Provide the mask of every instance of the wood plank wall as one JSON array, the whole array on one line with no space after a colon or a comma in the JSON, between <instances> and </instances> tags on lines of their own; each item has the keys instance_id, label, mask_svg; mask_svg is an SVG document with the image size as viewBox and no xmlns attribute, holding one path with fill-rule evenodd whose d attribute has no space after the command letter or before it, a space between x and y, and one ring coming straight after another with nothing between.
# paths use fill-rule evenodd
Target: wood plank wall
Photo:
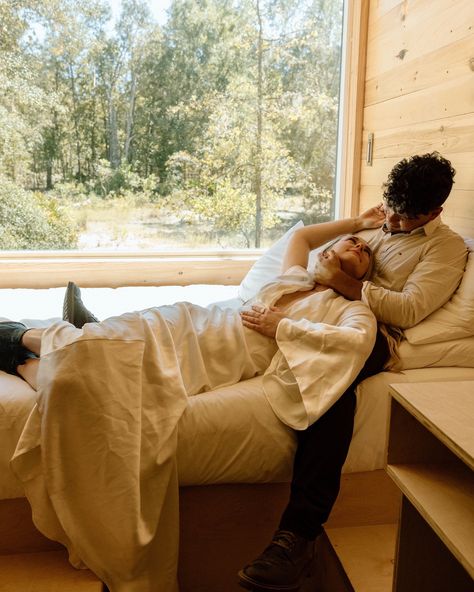
<instances>
[{"instance_id":1,"label":"wood plank wall","mask_svg":"<svg viewBox=\"0 0 474 592\"><path fill-rule=\"evenodd\" d=\"M368 31L361 169L360 211L379 202L382 194L381 187L393 165L404 157L437 150L451 161L457 172L454 189L445 205L443 220L462 235L474 237L474 0L370 0ZM373 167L366 164L367 137L370 132L374 133Z\"/></svg>"}]
</instances>

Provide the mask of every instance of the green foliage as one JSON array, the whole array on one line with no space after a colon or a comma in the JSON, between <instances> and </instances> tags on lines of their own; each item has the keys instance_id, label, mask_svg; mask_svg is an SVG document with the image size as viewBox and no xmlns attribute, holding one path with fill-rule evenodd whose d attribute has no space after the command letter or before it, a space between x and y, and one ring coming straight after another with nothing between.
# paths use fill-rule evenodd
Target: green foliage
<instances>
[{"instance_id":1,"label":"green foliage","mask_svg":"<svg viewBox=\"0 0 474 592\"><path fill-rule=\"evenodd\" d=\"M122 164L119 168L114 169L107 160L100 160L97 164L95 177L89 185L89 190L95 193L101 197L109 199L117 197L123 197L136 200L137 205L153 201L154 196L157 191L159 180L157 176L152 174L145 178L141 177L137 172L133 171L130 165Z\"/></svg>"},{"instance_id":2,"label":"green foliage","mask_svg":"<svg viewBox=\"0 0 474 592\"><path fill-rule=\"evenodd\" d=\"M78 209L81 204L106 202L130 207L153 202L157 209L167 203L182 219L196 219L209 225L221 237L226 231L238 232L246 244L259 243L261 232L275 227L286 204L298 202L308 223L331 217L336 147L342 0L171 0L168 22L162 27L152 21L145 0L122 0L122 12L112 28L108 0L0 0L0 172L22 187L36 191L29 200L40 208L37 192L47 188L46 198Z\"/></svg>"},{"instance_id":3,"label":"green foliage","mask_svg":"<svg viewBox=\"0 0 474 592\"><path fill-rule=\"evenodd\" d=\"M0 176L0 248L4 250L33 249L67 249L76 247L77 233L58 201L42 193L25 191L7 179Z\"/></svg>"}]
</instances>

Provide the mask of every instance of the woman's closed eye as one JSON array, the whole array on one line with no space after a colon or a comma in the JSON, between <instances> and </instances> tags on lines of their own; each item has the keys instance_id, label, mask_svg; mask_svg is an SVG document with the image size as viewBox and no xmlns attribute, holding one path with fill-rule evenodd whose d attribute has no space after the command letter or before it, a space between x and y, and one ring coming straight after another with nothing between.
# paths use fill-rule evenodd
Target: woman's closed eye
<instances>
[{"instance_id":1,"label":"woman's closed eye","mask_svg":"<svg viewBox=\"0 0 474 592\"><path fill-rule=\"evenodd\" d=\"M360 240L353 236L352 236L347 239L355 245L361 244L363 248L362 250L369 255L370 258L372 256L372 252L369 246L365 244L362 244Z\"/></svg>"}]
</instances>

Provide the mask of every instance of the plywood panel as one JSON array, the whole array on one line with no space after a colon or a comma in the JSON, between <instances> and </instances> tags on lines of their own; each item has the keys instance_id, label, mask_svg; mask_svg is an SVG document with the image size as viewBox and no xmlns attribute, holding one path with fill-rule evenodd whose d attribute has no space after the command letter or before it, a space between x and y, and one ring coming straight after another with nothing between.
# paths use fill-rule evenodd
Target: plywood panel
<instances>
[{"instance_id":1,"label":"plywood panel","mask_svg":"<svg viewBox=\"0 0 474 592\"><path fill-rule=\"evenodd\" d=\"M354 589L358 592L390 592L392 588L396 539L397 535L397 524L384 524L376 526L367 526L347 528L326 529L326 533Z\"/></svg>"},{"instance_id":2,"label":"plywood panel","mask_svg":"<svg viewBox=\"0 0 474 592\"><path fill-rule=\"evenodd\" d=\"M369 105L414 92L451 81L472 71L474 56L474 32L457 42L407 62L403 61L386 72L367 80L365 92L365 103Z\"/></svg>"},{"instance_id":3,"label":"plywood panel","mask_svg":"<svg viewBox=\"0 0 474 592\"><path fill-rule=\"evenodd\" d=\"M363 211L371 207L376 205L381 202L382 198L382 191L379 187L373 186L362 186L360 193L360 210Z\"/></svg>"},{"instance_id":4,"label":"plywood panel","mask_svg":"<svg viewBox=\"0 0 474 592\"><path fill-rule=\"evenodd\" d=\"M408 126L385 130L375 130L373 153L374 159L383 158L393 158L398 160L405 156L416 154L420 154L437 150L443 154L471 153L474 145L474 118L472 112L450 118L419 123L414 123ZM363 158L365 163L367 140L367 133L374 129L364 131L363 150Z\"/></svg>"},{"instance_id":5,"label":"plywood panel","mask_svg":"<svg viewBox=\"0 0 474 592\"><path fill-rule=\"evenodd\" d=\"M364 127L367 131L384 130L409 126L423 122L430 122L438 120L442 126L442 119L472 113L474 102L474 74L471 70L467 75L433 87L396 98L385 102L367 106L364 111Z\"/></svg>"},{"instance_id":6,"label":"plywood panel","mask_svg":"<svg viewBox=\"0 0 474 592\"><path fill-rule=\"evenodd\" d=\"M369 25L372 29L375 22L397 7L398 7L399 12L402 8L403 3L404 5L404 0L378 0L371 2L369 17Z\"/></svg>"},{"instance_id":7,"label":"plywood panel","mask_svg":"<svg viewBox=\"0 0 474 592\"><path fill-rule=\"evenodd\" d=\"M378 19L372 19L369 24L369 50L371 46L378 47L381 51L369 51L367 59L367 80L398 66L401 62L405 63L443 47L455 43L473 32L474 18L474 3L470 0L405 0Z\"/></svg>"},{"instance_id":8,"label":"plywood panel","mask_svg":"<svg viewBox=\"0 0 474 592\"><path fill-rule=\"evenodd\" d=\"M102 584L90 570L76 570L69 564L66 550L62 551L52 551L41 553L25 553L17 555L0 555L0 592L102 592Z\"/></svg>"},{"instance_id":9,"label":"plywood panel","mask_svg":"<svg viewBox=\"0 0 474 592\"><path fill-rule=\"evenodd\" d=\"M446 203L445 208L445 214L452 217L461 219L462 218L468 219L474 221L474 189L470 190L466 190L454 189Z\"/></svg>"},{"instance_id":10,"label":"plywood panel","mask_svg":"<svg viewBox=\"0 0 474 592\"><path fill-rule=\"evenodd\" d=\"M442 155L451 162L456 171L454 189L459 190L469 190L474 188L474 174L473 157L472 153L468 152L460 154L453 154L442 151ZM380 188L387 179L390 170L402 159L397 156L392 158L380 158L374 159L372 166L363 166L361 173L361 185L371 185ZM414 150L408 154L421 154L430 151L434 148L428 150L421 148L418 150Z\"/></svg>"},{"instance_id":11,"label":"plywood panel","mask_svg":"<svg viewBox=\"0 0 474 592\"><path fill-rule=\"evenodd\" d=\"M449 225L452 229L462 236L468 238L474 238L474 225L473 221L466 218L457 218L445 215L442 220Z\"/></svg>"}]
</instances>

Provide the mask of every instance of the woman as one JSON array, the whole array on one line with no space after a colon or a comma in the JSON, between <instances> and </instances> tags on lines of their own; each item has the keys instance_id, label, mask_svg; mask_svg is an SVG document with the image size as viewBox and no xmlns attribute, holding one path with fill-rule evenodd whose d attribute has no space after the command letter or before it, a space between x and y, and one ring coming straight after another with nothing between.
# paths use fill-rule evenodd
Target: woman
<instances>
[{"instance_id":1,"label":"woman","mask_svg":"<svg viewBox=\"0 0 474 592\"><path fill-rule=\"evenodd\" d=\"M300 253L290 245L283 266L283 275L264 287L255 298L239 311L243 326L251 331L242 330L233 310L228 309L222 312L215 307L206 309L187 303L177 303L171 306L159 306L160 312L166 319L171 330L176 326L176 315L190 322L196 331L197 350L206 346L198 341L205 341L214 330L221 332L223 326L228 325L238 330L233 335L237 348L231 339L219 343L219 354L222 355L222 348L231 347L230 357L235 355L235 350L243 350L249 357L237 377L227 365L224 371L206 368L207 372L219 374L210 384L204 384L187 389L189 395L241 380L263 372L268 366L277 348L274 341L279 323L284 319L297 320L302 318L301 308L306 312L309 320L319 320L321 315L312 304L325 299L318 296L311 300L307 299L329 289L313 280L311 276L299 263L301 259ZM0 369L20 376L36 389L39 359L44 329L28 329L21 323L6 322L0 324L3 348L0 364ZM338 265L350 275L358 279L369 276L372 268L372 255L370 246L362 239L351 234L332 241L319 256ZM179 333L173 336L177 347L181 347L180 360L185 365L187 356L192 354ZM268 339L259 338L255 333L259 333ZM213 352L207 351L211 361ZM304 300L305 306L296 306ZM95 318L87 311L90 318Z\"/></svg>"},{"instance_id":2,"label":"woman","mask_svg":"<svg viewBox=\"0 0 474 592\"><path fill-rule=\"evenodd\" d=\"M304 429L333 404L358 373L374 344L376 325L372 314L362 302L351 302L312 280L299 250L290 246L285 258L284 274L263 288L252 302L240 311L212 307L205 309L185 302L85 324L82 330L62 321L44 330L30 329L13 322L0 327L5 352L3 369L16 372L38 390L38 401L29 418L12 459L12 469L22 481L31 504L36 525L43 533L68 547L71 562L77 566L86 564L107 584L111 592L148 592L152 590L175 590L177 546L177 483L175 454L179 420L189 396L264 373L263 386L270 405L280 419L295 429ZM371 251L363 239L350 235L338 240L320 256L329 259L353 277L364 278L371 266Z\"/></svg>"}]
</instances>

